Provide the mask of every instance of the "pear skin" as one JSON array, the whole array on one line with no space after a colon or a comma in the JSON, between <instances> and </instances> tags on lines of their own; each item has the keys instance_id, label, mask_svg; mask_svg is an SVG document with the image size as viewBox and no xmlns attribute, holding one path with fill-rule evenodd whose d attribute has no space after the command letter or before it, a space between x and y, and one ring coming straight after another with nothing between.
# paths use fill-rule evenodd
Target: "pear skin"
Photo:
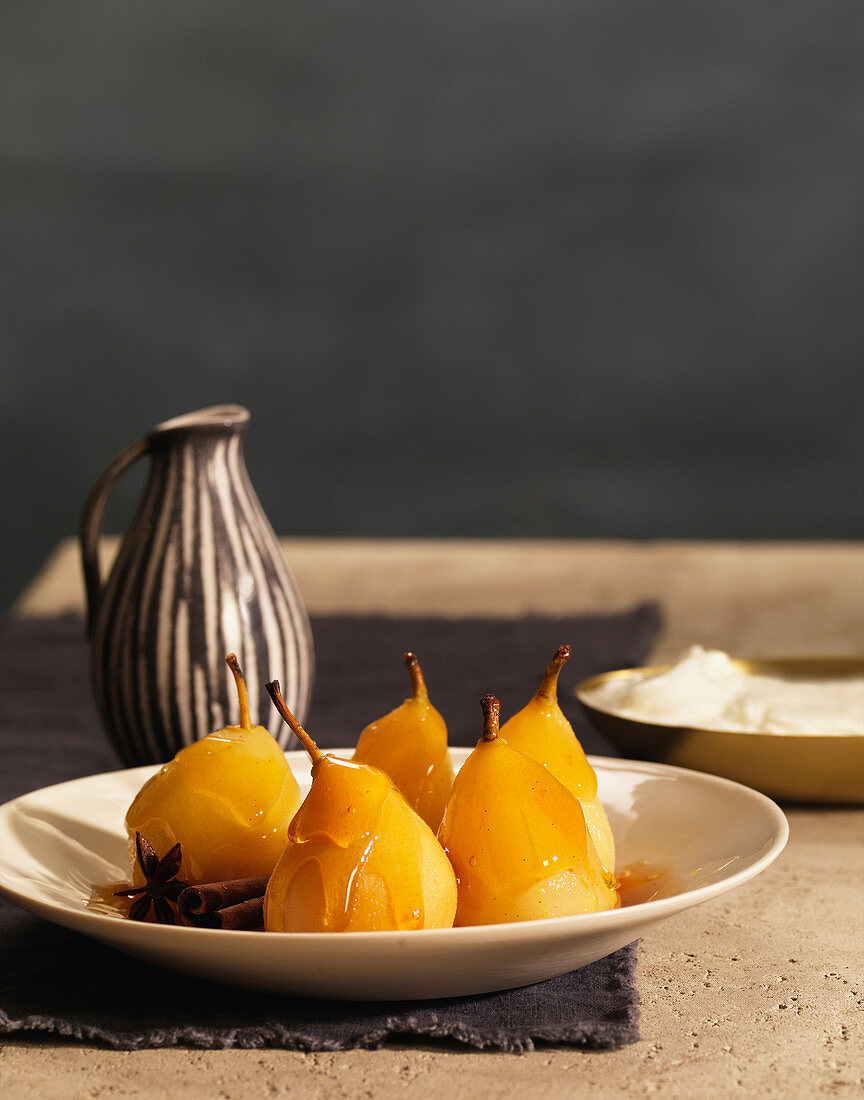
<instances>
[{"instance_id":1,"label":"pear skin","mask_svg":"<svg viewBox=\"0 0 864 1100\"><path fill-rule=\"evenodd\" d=\"M405 653L403 657L411 677L413 692L402 704L365 728L358 741L353 760L377 767L388 775L410 805L433 831L437 831L451 790L454 772L447 744L447 730L443 718L431 704L418 658L412 653Z\"/></svg>"},{"instance_id":2,"label":"pear skin","mask_svg":"<svg viewBox=\"0 0 864 1100\"><path fill-rule=\"evenodd\" d=\"M547 768L517 750L498 736L498 700L488 695L483 700L484 734L457 774L438 836L454 868L459 889L455 926L510 922L599 911L616 907L618 900L614 877L603 868L587 830L580 802Z\"/></svg>"},{"instance_id":3,"label":"pear skin","mask_svg":"<svg viewBox=\"0 0 864 1100\"><path fill-rule=\"evenodd\" d=\"M269 875L284 850L287 827L300 805L300 792L283 752L265 727L251 725L245 685L237 658L232 654L225 658L234 676L240 701L241 725L229 726L185 747L140 789L125 817L133 873L136 883L141 877L134 851L135 832L140 832L157 851L167 851L176 843L181 843L182 861L177 877L192 883Z\"/></svg>"},{"instance_id":4,"label":"pear skin","mask_svg":"<svg viewBox=\"0 0 864 1100\"><path fill-rule=\"evenodd\" d=\"M306 748L313 762L311 789L288 829L288 844L270 878L264 902L265 930L285 932L336 932L421 929L452 926L457 897L455 875L446 855L428 826L409 805L384 772L365 764L322 754L285 705L276 680L267 686L276 707Z\"/></svg>"},{"instance_id":5,"label":"pear skin","mask_svg":"<svg viewBox=\"0 0 864 1100\"><path fill-rule=\"evenodd\" d=\"M540 687L527 705L509 719L500 729L500 735L514 748L542 764L579 799L592 840L603 865L610 871L615 870L615 851L614 840L605 810L598 796L596 775L558 702L558 679L561 669L570 656L570 646L560 647L546 669Z\"/></svg>"}]
</instances>

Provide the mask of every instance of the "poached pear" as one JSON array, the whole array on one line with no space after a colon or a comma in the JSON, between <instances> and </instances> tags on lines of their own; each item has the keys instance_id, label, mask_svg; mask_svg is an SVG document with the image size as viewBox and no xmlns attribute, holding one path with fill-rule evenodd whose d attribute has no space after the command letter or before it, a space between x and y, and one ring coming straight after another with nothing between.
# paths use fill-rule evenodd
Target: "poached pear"
<instances>
[{"instance_id":1,"label":"poached pear","mask_svg":"<svg viewBox=\"0 0 864 1100\"><path fill-rule=\"evenodd\" d=\"M369 765L323 754L284 703L277 680L266 685L276 708L306 749L312 761L312 785L288 829L288 844L268 882L264 905L265 930L281 932L347 932L451 927L455 913L457 893L453 869L428 825L412 809L385 773Z\"/></svg>"},{"instance_id":2,"label":"poached pear","mask_svg":"<svg viewBox=\"0 0 864 1100\"><path fill-rule=\"evenodd\" d=\"M130 841L130 854L135 882L142 878L135 855L135 837L138 832L158 851L167 851L180 842L183 860L177 875L190 884L269 875L284 849L286 829L301 803L300 792L283 752L269 732L262 725L252 727L245 682L235 654L229 654L225 659L234 677L240 705L240 726L229 725L185 747L141 788L128 810L125 822Z\"/></svg>"},{"instance_id":3,"label":"poached pear","mask_svg":"<svg viewBox=\"0 0 864 1100\"><path fill-rule=\"evenodd\" d=\"M412 695L399 706L365 728L358 741L353 760L379 768L388 775L410 805L435 832L438 828L451 790L454 773L447 744L447 729L442 717L430 702L420 663L416 655L410 652L402 655L412 681Z\"/></svg>"},{"instance_id":4,"label":"poached pear","mask_svg":"<svg viewBox=\"0 0 864 1100\"><path fill-rule=\"evenodd\" d=\"M455 778L438 837L455 870L458 885L457 926L510 922L593 912L617 907L618 899L614 877L602 866L587 830L580 802L547 768L512 747L498 735L499 701L489 694L481 702L484 719L483 735Z\"/></svg>"},{"instance_id":5,"label":"poached pear","mask_svg":"<svg viewBox=\"0 0 864 1100\"><path fill-rule=\"evenodd\" d=\"M600 860L609 871L615 871L615 849L613 836L604 807L598 796L596 775L558 702L558 681L561 669L570 656L570 645L562 645L556 652L546 669L539 688L527 705L509 719L500 729L500 735L514 748L542 764L579 799L591 837Z\"/></svg>"}]
</instances>

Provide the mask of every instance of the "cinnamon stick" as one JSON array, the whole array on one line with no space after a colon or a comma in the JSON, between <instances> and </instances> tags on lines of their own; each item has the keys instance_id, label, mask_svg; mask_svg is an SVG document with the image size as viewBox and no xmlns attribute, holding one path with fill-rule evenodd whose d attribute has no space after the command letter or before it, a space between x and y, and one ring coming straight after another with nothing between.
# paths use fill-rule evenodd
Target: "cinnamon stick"
<instances>
[{"instance_id":1,"label":"cinnamon stick","mask_svg":"<svg viewBox=\"0 0 864 1100\"><path fill-rule=\"evenodd\" d=\"M260 918L259 925L263 923L263 900L268 880L267 876L254 878L229 880L186 887L180 894L177 901L178 913L183 924L201 927L218 927L250 928L257 926L249 922Z\"/></svg>"},{"instance_id":2,"label":"cinnamon stick","mask_svg":"<svg viewBox=\"0 0 864 1100\"><path fill-rule=\"evenodd\" d=\"M228 930L262 930L264 926L264 895L221 909L212 914L218 922L217 927Z\"/></svg>"}]
</instances>

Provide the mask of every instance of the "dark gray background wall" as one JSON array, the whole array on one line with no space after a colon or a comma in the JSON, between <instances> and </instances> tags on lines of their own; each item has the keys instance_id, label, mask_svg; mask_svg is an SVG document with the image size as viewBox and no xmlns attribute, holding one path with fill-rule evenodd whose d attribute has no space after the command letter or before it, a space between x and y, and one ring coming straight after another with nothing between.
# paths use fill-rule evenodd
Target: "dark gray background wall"
<instances>
[{"instance_id":1,"label":"dark gray background wall","mask_svg":"<svg viewBox=\"0 0 864 1100\"><path fill-rule=\"evenodd\" d=\"M161 419L208 404L238 400L254 412L247 453L252 478L277 530L293 534L760 537L861 537L862 460L862 6L855 0L797 2L461 0L409 3L382 0L2 0L0 59L2 186L1 454L6 521L2 598L7 603L59 537L74 531L86 488L111 454ZM133 479L111 515L121 527L138 489Z\"/></svg>"}]
</instances>

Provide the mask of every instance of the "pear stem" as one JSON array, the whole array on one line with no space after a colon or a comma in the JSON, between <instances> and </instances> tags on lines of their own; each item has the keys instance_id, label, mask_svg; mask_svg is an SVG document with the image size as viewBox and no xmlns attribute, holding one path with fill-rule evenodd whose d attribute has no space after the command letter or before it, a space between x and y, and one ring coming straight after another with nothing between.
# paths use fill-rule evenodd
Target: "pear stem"
<instances>
[{"instance_id":1,"label":"pear stem","mask_svg":"<svg viewBox=\"0 0 864 1100\"><path fill-rule=\"evenodd\" d=\"M414 699L426 698L428 693L421 667L417 656L411 652L407 652L402 655L411 679Z\"/></svg>"},{"instance_id":2,"label":"pear stem","mask_svg":"<svg viewBox=\"0 0 864 1100\"><path fill-rule=\"evenodd\" d=\"M553 700L557 699L558 680L561 669L570 656L570 645L561 645L547 667L536 696Z\"/></svg>"},{"instance_id":3,"label":"pear stem","mask_svg":"<svg viewBox=\"0 0 864 1100\"><path fill-rule=\"evenodd\" d=\"M282 696L279 681L274 680L265 684L267 690L275 707L283 719L298 738L314 764L322 760L324 755L313 740L303 728L289 709Z\"/></svg>"},{"instance_id":4,"label":"pear stem","mask_svg":"<svg viewBox=\"0 0 864 1100\"><path fill-rule=\"evenodd\" d=\"M252 729L247 690L244 677L236 655L232 652L226 656L225 660L233 675L237 689L240 708L240 727L247 731Z\"/></svg>"},{"instance_id":5,"label":"pear stem","mask_svg":"<svg viewBox=\"0 0 864 1100\"><path fill-rule=\"evenodd\" d=\"M498 737L499 727L500 702L494 695L488 694L481 699L481 707L483 714L484 724L482 740L487 741L493 741Z\"/></svg>"}]
</instances>

